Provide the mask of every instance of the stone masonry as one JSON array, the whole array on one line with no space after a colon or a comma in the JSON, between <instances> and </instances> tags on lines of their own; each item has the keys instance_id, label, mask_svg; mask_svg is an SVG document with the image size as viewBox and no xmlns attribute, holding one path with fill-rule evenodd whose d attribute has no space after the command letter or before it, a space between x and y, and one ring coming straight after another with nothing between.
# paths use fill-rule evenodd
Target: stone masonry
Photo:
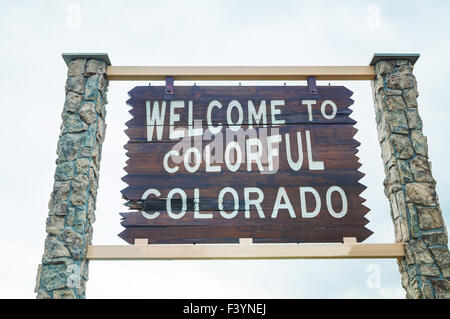
<instances>
[{"instance_id":1,"label":"stone masonry","mask_svg":"<svg viewBox=\"0 0 450 319\"><path fill-rule=\"evenodd\" d=\"M448 238L435 188L436 183L431 174L431 165L428 159L428 150L427 141L422 132L422 122L419 115L417 99L418 95L417 84L412 68L419 55L375 55L372 63L375 69L376 77L372 84L378 135L386 177L384 182L385 194L390 201L391 215L395 230L395 241L405 243L406 257L398 260L398 264L402 277L402 282L407 298L450 298L450 254L448 248Z\"/></svg>"},{"instance_id":2,"label":"stone masonry","mask_svg":"<svg viewBox=\"0 0 450 319\"><path fill-rule=\"evenodd\" d=\"M93 231L92 225L95 220L95 210L99 173L102 143L105 135L105 108L108 83L106 77L106 68L109 63L107 55L77 55L69 54L64 57L68 65L68 76L65 89L66 97L62 117L62 122L57 151L57 156L53 190L49 204L49 212L46 224L46 230L47 234L42 262L39 266L35 291L38 298L85 298L85 285L88 278L88 262L86 258L87 246L91 244Z\"/></svg>"}]
</instances>

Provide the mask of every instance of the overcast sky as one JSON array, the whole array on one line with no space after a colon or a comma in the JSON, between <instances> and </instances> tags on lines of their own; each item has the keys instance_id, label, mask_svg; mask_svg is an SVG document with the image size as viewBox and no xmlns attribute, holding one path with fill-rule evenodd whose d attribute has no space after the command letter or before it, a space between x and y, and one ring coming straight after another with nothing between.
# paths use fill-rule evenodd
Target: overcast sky
<instances>
[{"instance_id":1,"label":"overcast sky","mask_svg":"<svg viewBox=\"0 0 450 319\"><path fill-rule=\"evenodd\" d=\"M43 253L47 207L52 187L67 68L61 57L62 52L107 52L113 65L367 65L375 52L421 53L415 69L419 90L419 111L424 123L424 133L428 138L430 158L445 222L449 225L450 199L447 195L450 187L449 158L449 106L448 91L450 36L450 3L446 1L316 1L130 1L2 1L0 5L0 89L1 120L0 131L2 147L0 185L0 247L2 251L0 266L0 298L33 298L36 272ZM263 260L259 261L95 261L90 263L90 278L87 285L87 298L404 298L396 260ZM110 82L106 138L103 149L94 233L94 244L126 244L116 235L122 231L119 213L125 209L120 190L127 186L120 180L125 174L125 122L130 118L127 92L136 85L147 85L148 82ZM331 82L345 86L354 92L353 117L357 122L361 171L367 174L362 181L368 188L362 195L371 211L366 217L370 220L368 226L374 233L366 242L394 242L394 235L388 202L383 193L384 172L377 138L370 82Z\"/></svg>"}]
</instances>

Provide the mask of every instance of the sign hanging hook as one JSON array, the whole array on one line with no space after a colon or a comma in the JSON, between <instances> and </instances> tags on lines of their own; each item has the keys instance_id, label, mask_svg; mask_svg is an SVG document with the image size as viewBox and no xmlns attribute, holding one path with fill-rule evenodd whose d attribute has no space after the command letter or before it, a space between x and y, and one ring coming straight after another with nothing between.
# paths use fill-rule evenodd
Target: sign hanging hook
<instances>
[{"instance_id":1,"label":"sign hanging hook","mask_svg":"<svg viewBox=\"0 0 450 319\"><path fill-rule=\"evenodd\" d=\"M172 96L173 95L174 87L174 77L172 76L166 76L165 91L165 97L167 98Z\"/></svg>"},{"instance_id":2,"label":"sign hanging hook","mask_svg":"<svg viewBox=\"0 0 450 319\"><path fill-rule=\"evenodd\" d=\"M309 90L309 93L312 94L316 95L317 94L316 77L314 76L308 76L307 78L307 82Z\"/></svg>"}]
</instances>

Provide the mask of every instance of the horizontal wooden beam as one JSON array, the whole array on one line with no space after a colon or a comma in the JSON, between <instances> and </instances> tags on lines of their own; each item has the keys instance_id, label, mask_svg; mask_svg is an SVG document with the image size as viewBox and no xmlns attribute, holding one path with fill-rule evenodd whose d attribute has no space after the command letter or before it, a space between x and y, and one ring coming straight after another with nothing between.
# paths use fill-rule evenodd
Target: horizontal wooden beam
<instances>
[{"instance_id":1,"label":"horizontal wooden beam","mask_svg":"<svg viewBox=\"0 0 450 319\"><path fill-rule=\"evenodd\" d=\"M219 81L230 80L234 81L239 80L306 80L308 76L315 76L317 80L370 80L374 79L375 75L373 66L108 66L107 71L107 76L108 80L139 80L150 81L165 80L166 76L174 76L175 80L182 81L205 80L215 80Z\"/></svg>"},{"instance_id":2,"label":"horizontal wooden beam","mask_svg":"<svg viewBox=\"0 0 450 319\"><path fill-rule=\"evenodd\" d=\"M382 258L399 258L404 257L404 247L402 243L372 244L366 244L350 242L327 244L254 244L242 239L240 244L205 244L149 245L139 242L134 245L92 245L88 247L87 259L94 260L199 260L222 259L330 259L371 258L375 259Z\"/></svg>"}]
</instances>

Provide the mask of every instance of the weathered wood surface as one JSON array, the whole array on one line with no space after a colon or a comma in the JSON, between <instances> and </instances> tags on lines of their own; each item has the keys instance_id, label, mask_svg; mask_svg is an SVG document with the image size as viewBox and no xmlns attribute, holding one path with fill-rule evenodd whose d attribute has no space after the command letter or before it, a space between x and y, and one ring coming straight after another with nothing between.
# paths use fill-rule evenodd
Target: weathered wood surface
<instances>
[{"instance_id":1,"label":"weathered wood surface","mask_svg":"<svg viewBox=\"0 0 450 319\"><path fill-rule=\"evenodd\" d=\"M313 109L314 124L328 124L339 123L356 124L349 116L353 112L348 107L354 103L350 98L352 92L344 87L327 86L321 87L318 95L310 94L308 87L290 86L277 87L269 86L252 87L244 86L227 87L219 86L197 86L181 87L175 86L172 100L193 100L193 118L206 122L206 116L209 103L213 100L218 100L224 106L220 109L214 108L212 112L214 117L213 123L221 122L226 124L227 106L231 100L238 100L243 106L243 124L248 124L248 100L251 100L255 108L259 108L262 100L266 100L266 108L268 116L267 124L272 124L272 111L269 100L284 100L286 105L282 109L282 116L276 115L276 118L283 118L287 124L308 124L308 110L300 101L315 99L319 107L323 101L330 99L337 103L338 109L336 117L331 120L324 119L320 116L321 112L320 107ZM136 87L129 92L130 98L126 103L132 107L130 114L134 117L126 123L128 127L146 126L146 101L157 101L165 100L164 87L150 86L148 87ZM176 124L187 124L189 119L187 106L182 110L177 110L181 120ZM231 117L233 121L237 121L237 112L232 112ZM169 117L165 117L164 125L169 126Z\"/></svg>"},{"instance_id":2,"label":"weathered wood surface","mask_svg":"<svg viewBox=\"0 0 450 319\"><path fill-rule=\"evenodd\" d=\"M149 243L206 243L237 242L239 238L254 238L254 242L341 242L343 237L355 237L361 242L373 233L364 227L368 222L363 216L370 210L362 204L364 200L359 195L365 188L359 181L364 175L357 170L361 166L356 155L359 144L353 137L357 131L353 126L356 122L349 117L352 92L343 87L319 86L317 95L310 95L307 87L196 87L175 87L171 100L192 100L192 117L196 120L202 120L202 129L207 130L206 118L208 103L212 100L218 100L224 107L214 109L212 125L222 125L221 135L200 138L201 147L193 140L170 140L169 135L169 115L165 117L161 140L157 139L156 126L153 130L152 141L148 141L146 121L146 100L152 108L154 101L166 102L166 112L169 113L169 103L164 94L164 87L149 87L135 87L129 92L130 98L127 102L132 108L130 112L134 117L127 122L129 141L125 146L129 158L125 169L127 174L123 179L129 186L122 190L123 197L127 200L127 206L138 211L122 213L124 230L119 236L131 244L135 238L148 238ZM278 166L276 172L260 172L256 163L252 163L252 170L248 172L245 160L236 172L231 172L223 162L215 162L211 164L220 166L222 172L206 172L204 148L208 143L222 141L222 152L227 144L230 128L227 122L227 105L232 99L242 103L243 115L241 127L249 137L280 134L282 138L278 148ZM166 152L175 149L183 150L182 146L197 146L202 156L202 161L196 173L188 172L183 163L183 155L170 161L170 166L179 165L178 171L171 174L165 171L162 164ZM347 196L348 212L343 218L334 218L329 214L326 199L327 188L334 185L341 187ZM320 195L321 209L315 218L302 218L300 187L313 187ZM227 220L219 213L218 194L225 187L234 187L239 197L236 217ZM187 196L187 211L181 219L174 219L168 216L166 197L172 188L182 188ZM253 123L253 129L249 129L247 102L252 100L255 108L259 108L262 100L266 100L267 128ZM260 204L264 215L264 219L253 205L246 212L243 189L247 187L256 187L263 191L265 200ZM295 217L285 209L280 209L275 218L271 218L279 187L284 187L294 211ZM299 171L292 170L287 160L285 134L289 134L291 155L293 160L299 159L297 132L301 132L303 162ZM305 131L309 131L313 160L324 162L324 170L309 170ZM334 101L337 107L336 116L330 120L321 115L320 104L327 99ZM278 107L282 112L274 118L285 120L284 124L272 126L270 100L284 100L284 106ZM190 123L187 103L185 108L176 110L180 117L174 128L186 128ZM229 213L235 208L234 199L229 195L223 198L223 209ZM143 193L150 188L158 189L162 196L142 199ZM312 194L306 194L306 211L314 210L316 203ZM341 198L335 194L331 197L333 210L338 211L342 208ZM180 197L175 197L170 202L174 211L180 212L182 205ZM317 100L311 115L301 100ZM157 219L145 219L140 211L161 213ZM195 202L200 214L211 214L209 219L194 219ZM232 125L237 122L237 114L231 112ZM198 189L199 195L198 201L194 200L194 189ZM245 150L245 141L237 139Z\"/></svg>"},{"instance_id":3,"label":"weathered wood surface","mask_svg":"<svg viewBox=\"0 0 450 319\"><path fill-rule=\"evenodd\" d=\"M150 244L174 244L197 243L238 243L240 238L253 238L253 243L286 243L290 242L294 243L307 242L342 242L342 238L349 236L356 237L359 243L370 236L372 232L360 224L353 226L349 225L329 226L317 226L319 225L306 226L295 223L288 225L224 226L216 226L212 225L200 226L163 226L141 227L128 227L118 235L132 245L135 238L147 238Z\"/></svg>"}]
</instances>

